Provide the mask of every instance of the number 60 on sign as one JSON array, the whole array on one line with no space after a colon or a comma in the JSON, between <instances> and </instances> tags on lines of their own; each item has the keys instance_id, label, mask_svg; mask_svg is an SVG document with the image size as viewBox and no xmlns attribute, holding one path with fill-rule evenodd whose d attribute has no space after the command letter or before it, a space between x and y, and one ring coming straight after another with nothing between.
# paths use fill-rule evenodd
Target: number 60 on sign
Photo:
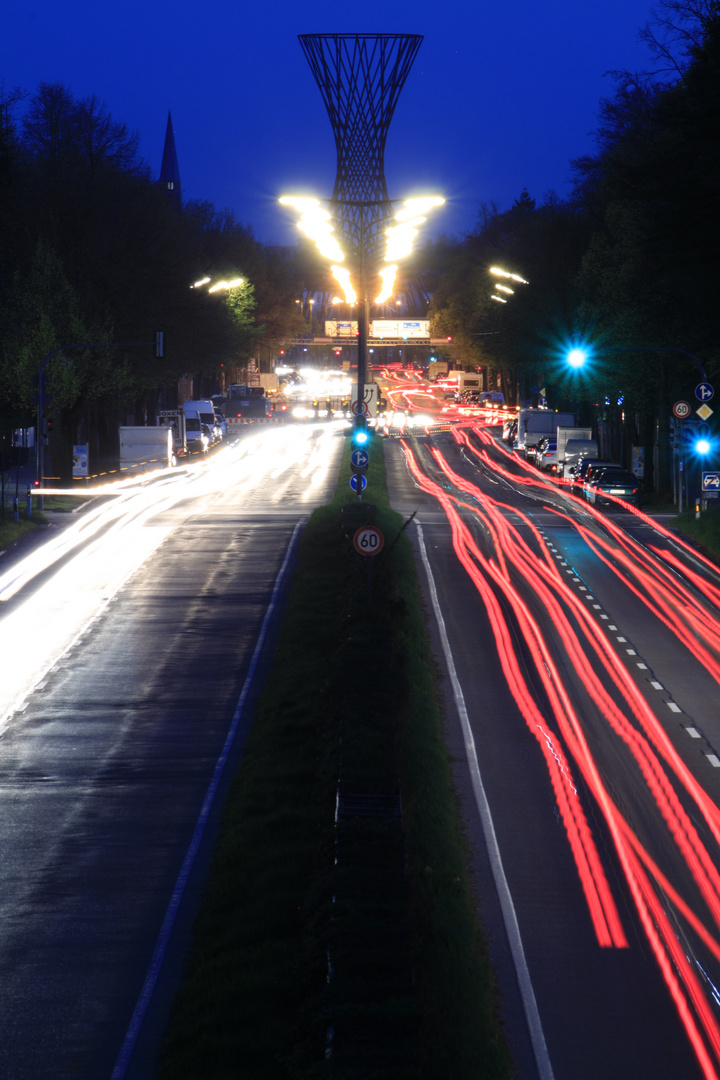
<instances>
[{"instance_id":1,"label":"number 60 on sign","mask_svg":"<svg viewBox=\"0 0 720 1080\"><path fill-rule=\"evenodd\" d=\"M353 538L353 542L355 549L359 554L367 556L378 554L381 551L384 544L384 537L382 533L378 528L371 526L364 526L355 531Z\"/></svg>"}]
</instances>

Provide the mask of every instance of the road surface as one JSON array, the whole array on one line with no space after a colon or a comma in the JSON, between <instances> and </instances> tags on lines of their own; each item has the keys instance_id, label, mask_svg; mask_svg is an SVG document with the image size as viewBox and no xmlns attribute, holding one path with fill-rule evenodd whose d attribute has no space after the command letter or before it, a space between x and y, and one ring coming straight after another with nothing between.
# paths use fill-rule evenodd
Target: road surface
<instances>
[{"instance_id":1,"label":"road surface","mask_svg":"<svg viewBox=\"0 0 720 1080\"><path fill-rule=\"evenodd\" d=\"M387 452L391 503L403 513L418 512L412 529L438 655L443 658L451 751L465 763L455 768L473 848L477 888L498 973L508 1032L522 1079L591 1080L673 1080L717 1076L720 1065L719 981L720 867L720 668L720 574L646 521L617 506L600 515L518 462L483 428L470 423L447 434L388 441Z\"/></svg>"},{"instance_id":2,"label":"road surface","mask_svg":"<svg viewBox=\"0 0 720 1080\"><path fill-rule=\"evenodd\" d=\"M273 593L287 578L299 528L313 507L332 497L342 442L328 425L250 431L214 458L165 474L96 505L25 559L0 567L0 643L3 659L0 734L0 1076L15 1080L73 1080L146 1075L136 1037L158 966L163 979L168 946L187 926L223 785L242 748L247 721L244 695L254 690L264 655L258 644L271 641L275 621L269 617L283 597Z\"/></svg>"}]
</instances>

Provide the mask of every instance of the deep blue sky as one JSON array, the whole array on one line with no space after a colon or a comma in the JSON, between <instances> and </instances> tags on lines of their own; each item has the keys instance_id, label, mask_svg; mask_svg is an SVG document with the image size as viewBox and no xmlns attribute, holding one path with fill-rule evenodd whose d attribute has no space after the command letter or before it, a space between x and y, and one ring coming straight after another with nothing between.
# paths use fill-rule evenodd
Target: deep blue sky
<instances>
[{"instance_id":1,"label":"deep blue sky","mask_svg":"<svg viewBox=\"0 0 720 1080\"><path fill-rule=\"evenodd\" d=\"M141 153L157 176L160 167L168 110L172 112L184 197L210 200L219 209L227 206L265 242L295 242L291 215L276 204L279 194L301 192L330 196L335 176L335 147L324 105L296 36L307 33L414 33L425 37L398 103L386 145L385 169L391 198L403 197L424 189L445 195L448 205L433 215L433 230L461 235L473 229L481 201L507 209L525 186L539 202L549 190L567 195L571 159L592 151L600 98L614 92L607 72L613 69L650 69L651 57L636 36L650 15L650 0L517 0L512 4L418 0L412 4L366 0L356 5L318 0L314 3L165 0L4 0L0 38L0 81L7 91L17 87L33 92L41 80L65 83L76 96L98 95L113 116L140 134Z\"/></svg>"}]
</instances>

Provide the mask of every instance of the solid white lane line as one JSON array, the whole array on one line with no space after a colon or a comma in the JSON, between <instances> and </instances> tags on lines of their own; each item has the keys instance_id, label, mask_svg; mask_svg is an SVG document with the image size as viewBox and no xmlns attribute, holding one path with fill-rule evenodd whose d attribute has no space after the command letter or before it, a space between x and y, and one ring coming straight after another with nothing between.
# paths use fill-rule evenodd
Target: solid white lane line
<instances>
[{"instance_id":1,"label":"solid white lane line","mask_svg":"<svg viewBox=\"0 0 720 1080\"><path fill-rule=\"evenodd\" d=\"M518 981L540 1080L554 1080L554 1077L523 946L513 901L505 874L489 805L482 781L476 749L464 698L458 677L427 554L421 525L416 521L420 551L429 587L432 603L463 734L473 790L480 817Z\"/></svg>"}]
</instances>

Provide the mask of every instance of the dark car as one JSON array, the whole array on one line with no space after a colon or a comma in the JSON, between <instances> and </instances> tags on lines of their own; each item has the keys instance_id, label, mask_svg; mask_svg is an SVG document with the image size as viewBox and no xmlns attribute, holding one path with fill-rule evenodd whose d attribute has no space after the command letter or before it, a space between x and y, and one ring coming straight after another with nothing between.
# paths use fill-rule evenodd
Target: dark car
<instances>
[{"instance_id":1,"label":"dark car","mask_svg":"<svg viewBox=\"0 0 720 1080\"><path fill-rule=\"evenodd\" d=\"M637 505L640 495L640 482L634 474L620 467L611 466L607 468L590 470L590 474L584 489L586 498L591 504L598 505L606 503L611 503L616 500Z\"/></svg>"},{"instance_id":2,"label":"dark car","mask_svg":"<svg viewBox=\"0 0 720 1080\"><path fill-rule=\"evenodd\" d=\"M589 475L589 471L594 468L601 467L606 467L611 464L607 460L588 457L580 460L570 474L571 480L573 487L583 487Z\"/></svg>"}]
</instances>

